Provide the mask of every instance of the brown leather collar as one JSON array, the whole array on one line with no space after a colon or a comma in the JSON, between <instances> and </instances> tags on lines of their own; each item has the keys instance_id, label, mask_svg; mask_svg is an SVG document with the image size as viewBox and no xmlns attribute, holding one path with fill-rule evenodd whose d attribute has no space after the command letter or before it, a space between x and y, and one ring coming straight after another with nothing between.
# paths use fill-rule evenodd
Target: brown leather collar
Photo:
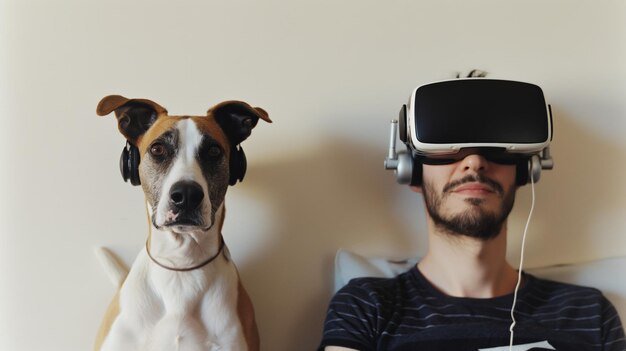
<instances>
[{"instance_id":1,"label":"brown leather collar","mask_svg":"<svg viewBox=\"0 0 626 351\"><path fill-rule=\"evenodd\" d=\"M195 270L199 268L203 267L208 264L214 260L220 255L223 250L224 246L224 241L222 236L220 234L220 244L218 252L213 256L201 263L192 267L182 268L169 267L158 262L151 254L149 247L148 242L146 242L146 250L148 255L153 262L159 266L165 269L178 272L185 272Z\"/></svg>"}]
</instances>

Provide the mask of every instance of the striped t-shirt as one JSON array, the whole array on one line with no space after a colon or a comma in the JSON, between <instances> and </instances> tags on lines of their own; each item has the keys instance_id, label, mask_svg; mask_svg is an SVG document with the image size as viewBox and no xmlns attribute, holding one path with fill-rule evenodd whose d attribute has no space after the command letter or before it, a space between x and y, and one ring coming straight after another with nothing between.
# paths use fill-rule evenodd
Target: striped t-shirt
<instances>
[{"instance_id":1,"label":"striped t-shirt","mask_svg":"<svg viewBox=\"0 0 626 351\"><path fill-rule=\"evenodd\" d=\"M340 346L363 351L371 350L398 351L419 350L464 351L508 351L510 338L509 328L511 323L510 310L514 294L488 299L460 298L448 296L435 289L415 267L395 278L362 278L354 279L334 296L327 313L322 341L319 350L323 350L325 346ZM515 313L517 323L514 330L514 351L538 350L617 351L626 351L626 341L620 320L613 305L596 289L544 280L525 274L525 285L519 290Z\"/></svg>"}]
</instances>

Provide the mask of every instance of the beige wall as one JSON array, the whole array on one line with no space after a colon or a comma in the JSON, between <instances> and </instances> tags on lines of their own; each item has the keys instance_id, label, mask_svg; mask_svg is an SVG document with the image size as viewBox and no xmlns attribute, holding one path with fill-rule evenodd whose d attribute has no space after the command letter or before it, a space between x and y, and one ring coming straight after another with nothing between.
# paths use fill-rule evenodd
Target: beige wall
<instances>
[{"instance_id":1,"label":"beige wall","mask_svg":"<svg viewBox=\"0 0 626 351\"><path fill-rule=\"evenodd\" d=\"M388 142L388 123L416 85L481 67L494 77L531 81L543 87L555 114L554 171L545 174L537 187L537 209L528 238L527 263L531 266L577 261L626 254L626 9L625 1L439 1L156 1L0 0L0 350L89 350L99 321L114 291L93 253L93 247L105 245L130 258L145 240L146 224L141 191L121 182L116 163L123 144L112 117L96 118L95 107L101 96L114 93L154 99L173 113L200 114L220 100L238 98L267 109L275 124L261 124L244 145L250 164L246 181L229 190L225 235L256 307L264 349L275 351L312 350L318 343L331 287L333 254L340 246L365 254L416 255L425 252L424 221L420 197L395 184L392 174L381 169ZM530 188L521 188L510 226L510 258L517 261L521 231L529 206Z\"/></svg>"}]
</instances>

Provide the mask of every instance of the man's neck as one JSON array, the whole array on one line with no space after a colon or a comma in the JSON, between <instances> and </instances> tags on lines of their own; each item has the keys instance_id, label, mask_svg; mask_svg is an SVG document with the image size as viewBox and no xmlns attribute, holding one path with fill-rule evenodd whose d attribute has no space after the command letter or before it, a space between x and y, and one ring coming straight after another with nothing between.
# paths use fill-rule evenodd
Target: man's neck
<instances>
[{"instance_id":1,"label":"man's neck","mask_svg":"<svg viewBox=\"0 0 626 351\"><path fill-rule=\"evenodd\" d=\"M506 261L506 223L497 237L487 241L463 236L453 236L430 229L429 240L429 249L426 255L418 264L418 269L434 286L446 295L457 297L486 298L501 296L512 293L517 282L517 272Z\"/></svg>"}]
</instances>

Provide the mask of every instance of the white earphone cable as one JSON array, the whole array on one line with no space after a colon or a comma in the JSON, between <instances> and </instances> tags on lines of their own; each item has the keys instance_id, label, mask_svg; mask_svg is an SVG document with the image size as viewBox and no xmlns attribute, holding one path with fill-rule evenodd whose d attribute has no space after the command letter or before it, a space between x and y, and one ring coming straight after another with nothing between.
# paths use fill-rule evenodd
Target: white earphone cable
<instances>
[{"instance_id":1,"label":"white earphone cable","mask_svg":"<svg viewBox=\"0 0 626 351\"><path fill-rule=\"evenodd\" d=\"M526 237L531 218L534 210L535 202L535 194L533 173L531 170L530 174L531 186L531 195L532 193L531 205L528 217L526 223L522 239L520 258L520 262L519 266L517 283L515 288L512 306L511 309L511 316L512 322L509 329L510 333L510 340L509 351L513 351L512 350L514 335L514 328L516 324L516 320L514 314L515 307L516 305L518 292L521 284L522 277L522 273L524 257L524 252Z\"/></svg>"}]
</instances>

